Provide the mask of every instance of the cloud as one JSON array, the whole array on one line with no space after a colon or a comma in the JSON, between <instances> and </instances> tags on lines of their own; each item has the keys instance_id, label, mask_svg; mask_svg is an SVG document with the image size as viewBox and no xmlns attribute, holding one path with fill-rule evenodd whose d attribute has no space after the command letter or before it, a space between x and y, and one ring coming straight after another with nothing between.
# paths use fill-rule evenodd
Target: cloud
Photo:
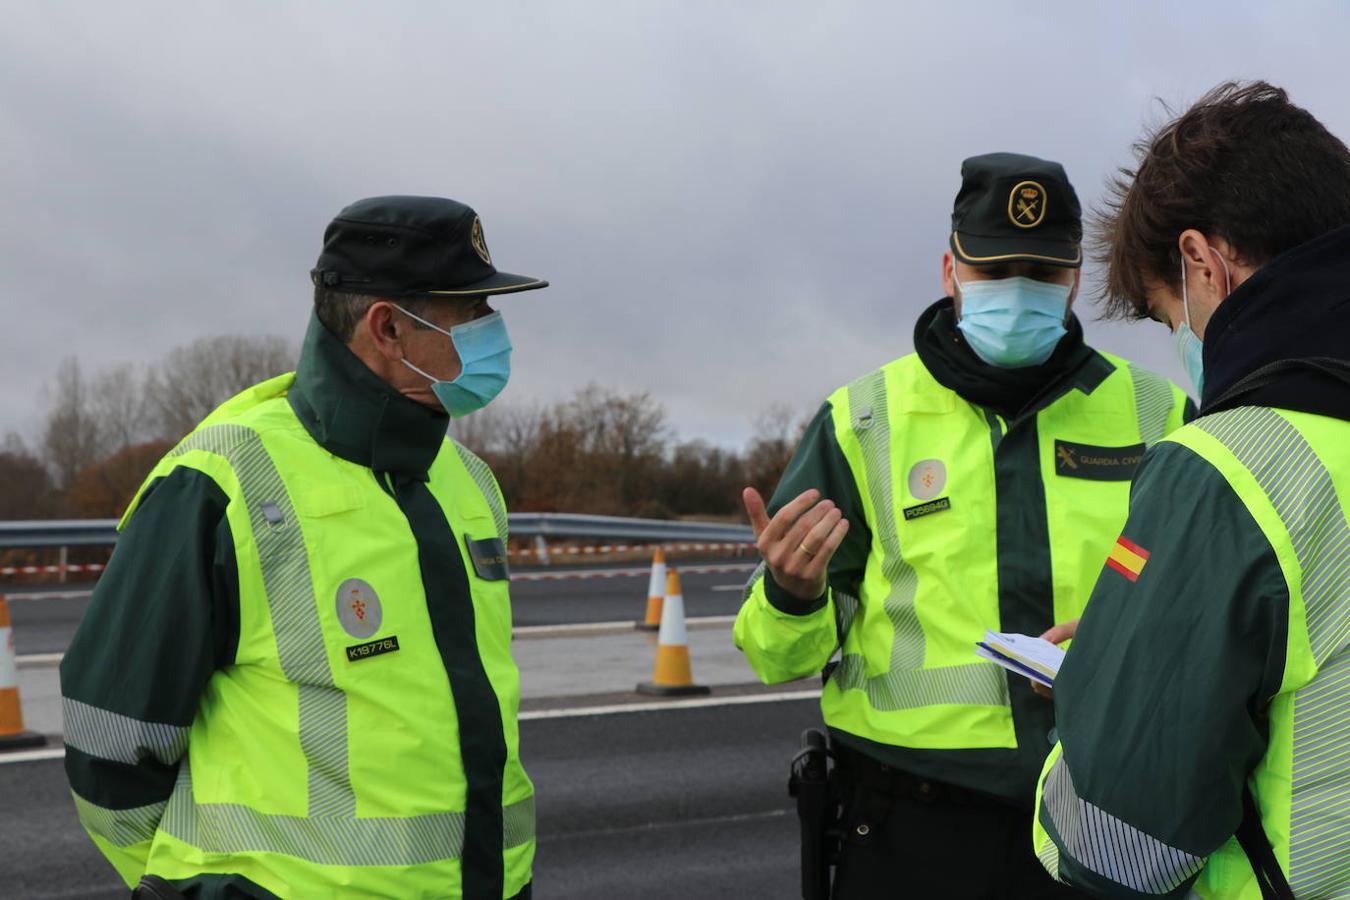
<instances>
[{"instance_id":1,"label":"cloud","mask_svg":"<svg viewBox=\"0 0 1350 900\"><path fill-rule=\"evenodd\" d=\"M1334 49L1350 38L1350 14L1341 4L1035 4L691 3L482 4L384 3L79 4L59 1L11 9L0 46L0 287L14 332L1 363L0 430L35 431L39 389L67 354L91 367L150 360L205 333L274 333L298 340L308 315L308 272L328 218L351 199L378 193L442 193L480 210L494 257L505 269L549 277L550 290L502 300L518 350L509 400L551 399L588 382L656 394L684 436L739 444L759 411L776 402L809 412L831 389L910 349L913 320L941 291L937 273L962 157L1001 148L1061 159L1088 203L1157 109L1154 95L1180 106L1225 77L1265 77L1284 85L1337 133L1350 136L1350 116L1311 41ZM1090 340L1180 379L1169 337L1158 327L1087 324Z\"/></svg>"}]
</instances>

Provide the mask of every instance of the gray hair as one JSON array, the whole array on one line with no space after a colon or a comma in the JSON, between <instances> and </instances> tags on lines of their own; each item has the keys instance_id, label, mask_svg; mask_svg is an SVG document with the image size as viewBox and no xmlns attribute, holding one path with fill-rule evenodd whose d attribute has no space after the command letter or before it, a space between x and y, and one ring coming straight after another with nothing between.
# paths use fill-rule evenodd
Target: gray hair
<instances>
[{"instance_id":1,"label":"gray hair","mask_svg":"<svg viewBox=\"0 0 1350 900\"><path fill-rule=\"evenodd\" d=\"M434 299L425 297L390 298L339 290L320 286L315 288L314 299L315 311L318 319L330 332L345 344L350 343L355 333L356 327L376 301L383 299L396 304L416 316L426 318ZM411 319L413 326L418 329L427 329L426 325L416 319Z\"/></svg>"}]
</instances>

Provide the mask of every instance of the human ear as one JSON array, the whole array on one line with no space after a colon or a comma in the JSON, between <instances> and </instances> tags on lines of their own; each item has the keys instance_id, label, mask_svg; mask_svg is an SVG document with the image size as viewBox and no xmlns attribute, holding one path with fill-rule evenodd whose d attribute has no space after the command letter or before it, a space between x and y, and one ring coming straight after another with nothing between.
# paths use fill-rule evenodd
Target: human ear
<instances>
[{"instance_id":1,"label":"human ear","mask_svg":"<svg viewBox=\"0 0 1350 900\"><path fill-rule=\"evenodd\" d=\"M943 252L942 261L942 277L943 287L946 295L955 298L958 317L960 309L960 302L957 292L955 277L955 260L952 251L948 250Z\"/></svg>"},{"instance_id":2,"label":"human ear","mask_svg":"<svg viewBox=\"0 0 1350 900\"><path fill-rule=\"evenodd\" d=\"M1207 295L1221 301L1230 288L1227 274L1217 266L1214 256L1218 251L1206 235L1195 229L1187 229L1178 237L1178 244L1185 269L1180 275L1184 278L1192 274L1198 274L1202 283L1207 286ZM1191 296L1192 303L1196 297Z\"/></svg>"},{"instance_id":3,"label":"human ear","mask_svg":"<svg viewBox=\"0 0 1350 900\"><path fill-rule=\"evenodd\" d=\"M376 349L388 360L401 360L404 356L403 337L408 325L402 321L393 305L385 301L377 301L371 305L359 326L366 329Z\"/></svg>"}]
</instances>

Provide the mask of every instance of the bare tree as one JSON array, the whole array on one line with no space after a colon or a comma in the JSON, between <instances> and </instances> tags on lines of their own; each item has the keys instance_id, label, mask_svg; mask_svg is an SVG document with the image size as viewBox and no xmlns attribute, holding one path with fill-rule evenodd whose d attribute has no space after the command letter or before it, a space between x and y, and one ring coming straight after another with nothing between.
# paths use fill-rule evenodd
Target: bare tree
<instances>
[{"instance_id":1,"label":"bare tree","mask_svg":"<svg viewBox=\"0 0 1350 900\"><path fill-rule=\"evenodd\" d=\"M76 358L68 357L60 364L54 382L47 390L51 404L43 428L40 444L42 457L49 467L56 485L62 489L69 488L78 472L104 456L104 436L100 431L100 422L95 410L90 382L86 379Z\"/></svg>"},{"instance_id":2,"label":"bare tree","mask_svg":"<svg viewBox=\"0 0 1350 900\"><path fill-rule=\"evenodd\" d=\"M767 408L756 417L753 424L754 434L745 451L745 473L748 484L758 490L767 498L776 486L810 422L809 418L798 419L789 407L778 403Z\"/></svg>"},{"instance_id":3,"label":"bare tree","mask_svg":"<svg viewBox=\"0 0 1350 900\"><path fill-rule=\"evenodd\" d=\"M0 443L0 520L49 518L59 509L58 495L51 481L51 477L41 460L36 457L17 434L10 432Z\"/></svg>"},{"instance_id":4,"label":"bare tree","mask_svg":"<svg viewBox=\"0 0 1350 900\"><path fill-rule=\"evenodd\" d=\"M101 371L97 377L97 389L90 392L89 403L101 444L101 458L106 458L153 436L155 429L147 414L148 406L145 391L147 379L137 365L125 364Z\"/></svg>"},{"instance_id":5,"label":"bare tree","mask_svg":"<svg viewBox=\"0 0 1350 900\"><path fill-rule=\"evenodd\" d=\"M249 386L292 369L297 355L295 348L282 338L271 336L218 336L199 339L189 346L173 350L152 372L146 381L147 414L155 420L157 437L177 441L218 405Z\"/></svg>"}]
</instances>

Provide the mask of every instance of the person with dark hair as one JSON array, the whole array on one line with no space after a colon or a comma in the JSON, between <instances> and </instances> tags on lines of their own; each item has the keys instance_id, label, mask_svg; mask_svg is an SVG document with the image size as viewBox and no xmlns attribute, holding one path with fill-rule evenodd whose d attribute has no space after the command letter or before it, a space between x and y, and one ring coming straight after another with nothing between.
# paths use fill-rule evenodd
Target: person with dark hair
<instances>
[{"instance_id":1,"label":"person with dark hair","mask_svg":"<svg viewBox=\"0 0 1350 900\"><path fill-rule=\"evenodd\" d=\"M1037 854L1056 878L1101 897L1350 898L1350 364L1350 149L1276 86L1222 84L1138 146L1138 168L1125 172L1097 223L1108 309L1122 316L1153 318L1170 328L1202 400L1200 417L1147 452L1133 484L1129 517L1079 623L1057 628L1054 638L1075 637L1054 687L1059 742L1043 767L1035 833Z\"/></svg>"},{"instance_id":2,"label":"person with dark hair","mask_svg":"<svg viewBox=\"0 0 1350 900\"><path fill-rule=\"evenodd\" d=\"M749 582L734 637L757 675L769 684L826 673L821 707L837 766L835 803L804 834L804 877L819 890L829 885L825 856L808 851L841 837L832 890L837 900L897 897L1031 900L1079 896L1048 878L1031 852L1030 828L1036 776L1050 745L1054 709L1025 682L975 655L987 629L1035 634L1079 613L1127 511L1129 481L1146 447L1180 425L1193 410L1180 388L1154 373L1088 346L1072 306L1080 281L1082 228L1079 201L1061 164L1022 154L990 153L965 159L940 274L945 296L923 311L913 329L915 352L896 359L832 393L809 427L768 505L751 487L743 497L764 561Z\"/></svg>"},{"instance_id":3,"label":"person with dark hair","mask_svg":"<svg viewBox=\"0 0 1350 900\"><path fill-rule=\"evenodd\" d=\"M477 214L463 203L436 197L388 196L351 203L329 225L313 271L314 309L296 371L258 384L222 404L158 463L123 518L118 546L61 665L67 771L80 821L137 897L248 900L331 897L419 897L529 900L534 852L534 792L518 755L519 675L511 655L506 511L495 478L481 459L446 437L449 420L485 407L508 382L511 346L502 316L488 305L489 296L546 287L543 280L496 270Z\"/></svg>"}]
</instances>

